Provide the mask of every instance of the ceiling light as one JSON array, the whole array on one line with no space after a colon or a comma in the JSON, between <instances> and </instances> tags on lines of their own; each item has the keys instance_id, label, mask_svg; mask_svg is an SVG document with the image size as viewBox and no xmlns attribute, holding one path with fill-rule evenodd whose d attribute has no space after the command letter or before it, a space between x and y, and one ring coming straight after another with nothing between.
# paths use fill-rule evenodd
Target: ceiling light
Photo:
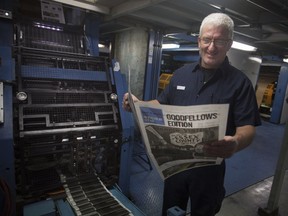
<instances>
[{"instance_id":1,"label":"ceiling light","mask_svg":"<svg viewBox=\"0 0 288 216\"><path fill-rule=\"evenodd\" d=\"M170 44L162 44L162 49L174 49L172 48L176 49L180 47L180 45L178 44L172 43Z\"/></svg>"},{"instance_id":2,"label":"ceiling light","mask_svg":"<svg viewBox=\"0 0 288 216\"><path fill-rule=\"evenodd\" d=\"M98 48L104 48L106 46L103 44L98 44Z\"/></svg>"},{"instance_id":3,"label":"ceiling light","mask_svg":"<svg viewBox=\"0 0 288 216\"><path fill-rule=\"evenodd\" d=\"M208 4L211 6L219 10L223 9L219 6L212 4Z\"/></svg>"},{"instance_id":4,"label":"ceiling light","mask_svg":"<svg viewBox=\"0 0 288 216\"><path fill-rule=\"evenodd\" d=\"M234 41L233 40L232 48L241 50L246 51L256 51L257 49L257 48L250 45L249 45L242 43Z\"/></svg>"},{"instance_id":5,"label":"ceiling light","mask_svg":"<svg viewBox=\"0 0 288 216\"><path fill-rule=\"evenodd\" d=\"M195 46L191 47L193 46L183 46L185 47L181 47L176 50L179 51L199 51L199 47Z\"/></svg>"},{"instance_id":6,"label":"ceiling light","mask_svg":"<svg viewBox=\"0 0 288 216\"><path fill-rule=\"evenodd\" d=\"M255 57L252 56L248 58L251 60L257 62L261 64L262 62L262 58L254 56Z\"/></svg>"},{"instance_id":7,"label":"ceiling light","mask_svg":"<svg viewBox=\"0 0 288 216\"><path fill-rule=\"evenodd\" d=\"M283 58L283 62L284 62L288 63L288 58Z\"/></svg>"}]
</instances>

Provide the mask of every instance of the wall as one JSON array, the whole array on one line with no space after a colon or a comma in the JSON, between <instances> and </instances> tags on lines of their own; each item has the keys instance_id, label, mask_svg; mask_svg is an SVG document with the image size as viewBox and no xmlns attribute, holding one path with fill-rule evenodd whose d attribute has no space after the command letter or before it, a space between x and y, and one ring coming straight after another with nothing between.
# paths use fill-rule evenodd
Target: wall
<instances>
[{"instance_id":1,"label":"wall","mask_svg":"<svg viewBox=\"0 0 288 216\"><path fill-rule=\"evenodd\" d=\"M259 74L260 66L262 61L261 58L256 56L252 57L250 53L248 52L232 49L231 48L227 55L231 64L235 67L244 72L251 81L255 89L257 83Z\"/></svg>"},{"instance_id":2,"label":"wall","mask_svg":"<svg viewBox=\"0 0 288 216\"><path fill-rule=\"evenodd\" d=\"M131 88L131 92L139 98L142 98L145 73L146 61L148 41L148 33L146 29L140 27L136 27L135 29L128 31L122 32L117 34L115 40L115 48L114 57L120 64L121 72L125 74L128 82L128 66L130 66L131 82L130 84Z\"/></svg>"}]
</instances>

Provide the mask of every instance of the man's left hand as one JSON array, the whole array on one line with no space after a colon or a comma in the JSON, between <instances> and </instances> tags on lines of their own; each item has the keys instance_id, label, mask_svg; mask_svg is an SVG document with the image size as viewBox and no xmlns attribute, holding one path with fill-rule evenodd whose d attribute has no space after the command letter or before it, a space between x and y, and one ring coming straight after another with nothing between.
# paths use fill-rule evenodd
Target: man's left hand
<instances>
[{"instance_id":1,"label":"man's left hand","mask_svg":"<svg viewBox=\"0 0 288 216\"><path fill-rule=\"evenodd\" d=\"M225 136L223 140L218 141L207 144L204 145L204 152L206 156L216 157L227 158L231 157L237 150L238 144L237 139L231 136Z\"/></svg>"}]
</instances>

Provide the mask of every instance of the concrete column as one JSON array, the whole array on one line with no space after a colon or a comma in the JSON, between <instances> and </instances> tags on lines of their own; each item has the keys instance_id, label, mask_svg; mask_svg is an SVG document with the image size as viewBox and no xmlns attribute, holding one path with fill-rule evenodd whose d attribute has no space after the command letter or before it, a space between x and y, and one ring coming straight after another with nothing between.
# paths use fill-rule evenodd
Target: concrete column
<instances>
[{"instance_id":1,"label":"concrete column","mask_svg":"<svg viewBox=\"0 0 288 216\"><path fill-rule=\"evenodd\" d=\"M131 82L130 84L131 88L131 92L140 99L142 99L146 64L147 53L148 41L148 34L149 34L148 30L142 27L137 27L131 30L122 32L117 34L115 38L114 59L120 63L120 68L121 72L125 74L128 82L128 65L130 65Z\"/></svg>"}]
</instances>

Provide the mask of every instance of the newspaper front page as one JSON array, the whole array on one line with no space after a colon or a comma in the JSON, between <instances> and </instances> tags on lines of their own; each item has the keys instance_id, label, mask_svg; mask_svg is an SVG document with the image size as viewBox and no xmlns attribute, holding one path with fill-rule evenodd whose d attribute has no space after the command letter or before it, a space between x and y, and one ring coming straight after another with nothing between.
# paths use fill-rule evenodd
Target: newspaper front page
<instances>
[{"instance_id":1,"label":"newspaper front page","mask_svg":"<svg viewBox=\"0 0 288 216\"><path fill-rule=\"evenodd\" d=\"M175 174L185 170L203 166L219 165L223 159L215 157L208 157L203 154L203 146L208 143L223 139L225 135L229 104L223 104L204 105L190 106L155 105L148 102L133 102L131 94L129 92L129 102L141 132L143 140L145 144L148 155L150 159L163 179L165 179Z\"/></svg>"}]
</instances>

